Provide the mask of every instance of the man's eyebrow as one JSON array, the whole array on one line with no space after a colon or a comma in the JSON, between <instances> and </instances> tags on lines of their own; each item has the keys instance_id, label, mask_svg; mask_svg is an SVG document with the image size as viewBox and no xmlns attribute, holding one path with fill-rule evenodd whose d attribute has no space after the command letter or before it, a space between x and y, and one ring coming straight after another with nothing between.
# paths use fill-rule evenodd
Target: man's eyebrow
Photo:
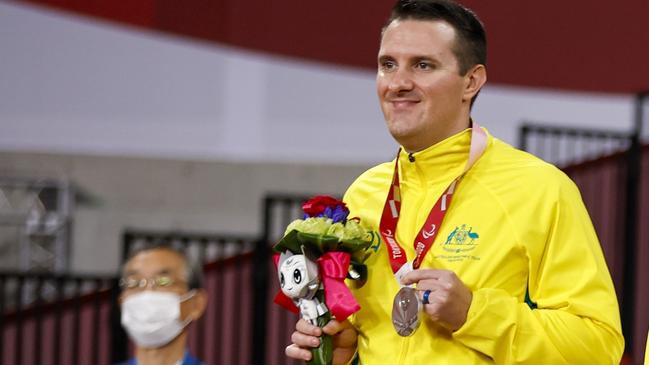
<instances>
[{"instance_id":1,"label":"man's eyebrow","mask_svg":"<svg viewBox=\"0 0 649 365\"><path fill-rule=\"evenodd\" d=\"M380 55L378 58L378 62L383 62L387 61L394 60L394 57L393 57L389 55Z\"/></svg>"},{"instance_id":2,"label":"man's eyebrow","mask_svg":"<svg viewBox=\"0 0 649 365\"><path fill-rule=\"evenodd\" d=\"M156 272L156 275L169 275L174 271L168 268L162 268Z\"/></svg>"},{"instance_id":3,"label":"man's eyebrow","mask_svg":"<svg viewBox=\"0 0 649 365\"><path fill-rule=\"evenodd\" d=\"M427 62L440 63L439 58L438 58L433 55L427 55L421 54L423 55L417 55L410 57L410 60L414 62L429 61Z\"/></svg>"},{"instance_id":4,"label":"man's eyebrow","mask_svg":"<svg viewBox=\"0 0 649 365\"><path fill-rule=\"evenodd\" d=\"M169 268L163 268L155 272L156 277L157 276L162 275L171 275L173 272L173 270ZM123 275L126 277L130 276L134 276L139 274L139 271L131 269L124 271Z\"/></svg>"},{"instance_id":5,"label":"man's eyebrow","mask_svg":"<svg viewBox=\"0 0 649 365\"><path fill-rule=\"evenodd\" d=\"M411 61L417 62L422 61L427 61L432 62L439 63L438 58L435 57L430 55L418 55L407 58ZM396 59L395 58L389 55L381 55L378 57L378 61L381 62L388 61Z\"/></svg>"}]
</instances>

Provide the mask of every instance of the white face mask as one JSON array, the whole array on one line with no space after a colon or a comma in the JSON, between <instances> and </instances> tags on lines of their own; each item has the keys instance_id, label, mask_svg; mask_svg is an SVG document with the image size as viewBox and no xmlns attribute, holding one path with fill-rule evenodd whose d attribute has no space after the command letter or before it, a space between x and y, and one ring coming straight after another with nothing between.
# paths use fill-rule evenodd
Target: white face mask
<instances>
[{"instance_id":1,"label":"white face mask","mask_svg":"<svg viewBox=\"0 0 649 365\"><path fill-rule=\"evenodd\" d=\"M166 345L179 335L186 326L191 322L191 317L181 322L180 317L180 303L194 295L194 290L181 297L175 293L146 290L129 296L122 302L121 311L121 322L132 340L140 347L149 348L156 348Z\"/></svg>"}]
</instances>

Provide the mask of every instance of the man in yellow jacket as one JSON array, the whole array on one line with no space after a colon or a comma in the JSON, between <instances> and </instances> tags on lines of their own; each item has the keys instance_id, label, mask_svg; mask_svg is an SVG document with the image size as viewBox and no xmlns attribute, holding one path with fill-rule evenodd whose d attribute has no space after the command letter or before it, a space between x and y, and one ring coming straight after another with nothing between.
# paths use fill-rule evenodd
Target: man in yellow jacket
<instances>
[{"instance_id":1,"label":"man in yellow jacket","mask_svg":"<svg viewBox=\"0 0 649 365\"><path fill-rule=\"evenodd\" d=\"M351 185L344 198L352 214L382 235L383 242L368 259L368 280L364 286L352 290L362 309L345 322L332 321L321 330L300 320L285 353L292 358L310 360L309 348L317 346L322 332L334 335L334 364L581 364L619 364L624 346L615 291L595 233L576 187L560 170L489 135L470 119L471 106L486 79L486 41L482 25L472 12L453 2L442 0L399 0L383 32L378 58L377 91L389 131L402 147L396 159L368 170Z\"/></svg>"}]
</instances>

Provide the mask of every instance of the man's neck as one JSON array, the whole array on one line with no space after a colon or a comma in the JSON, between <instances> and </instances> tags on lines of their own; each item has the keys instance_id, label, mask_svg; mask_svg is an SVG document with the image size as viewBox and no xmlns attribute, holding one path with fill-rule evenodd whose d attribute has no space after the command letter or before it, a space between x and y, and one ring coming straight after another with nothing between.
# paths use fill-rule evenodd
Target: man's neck
<instances>
[{"instance_id":1,"label":"man's neck","mask_svg":"<svg viewBox=\"0 0 649 365\"><path fill-rule=\"evenodd\" d=\"M472 126L472 120L469 118L468 122L458 123L455 128L452 128L443 132L439 134L430 136L426 140L409 143L399 141L404 148L405 151L410 154L416 153L424 150L438 143L459 133Z\"/></svg>"},{"instance_id":2,"label":"man's neck","mask_svg":"<svg viewBox=\"0 0 649 365\"><path fill-rule=\"evenodd\" d=\"M136 353L137 365L174 365L183 358L186 348L185 346L186 342L186 334L184 331L170 343L160 348L137 348Z\"/></svg>"}]
</instances>

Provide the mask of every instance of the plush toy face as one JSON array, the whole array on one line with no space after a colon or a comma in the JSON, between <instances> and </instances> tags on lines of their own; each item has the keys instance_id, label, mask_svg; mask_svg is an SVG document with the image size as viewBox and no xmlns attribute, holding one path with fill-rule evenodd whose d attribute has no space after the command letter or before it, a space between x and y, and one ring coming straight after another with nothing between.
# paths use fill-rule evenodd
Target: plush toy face
<instances>
[{"instance_id":1,"label":"plush toy face","mask_svg":"<svg viewBox=\"0 0 649 365\"><path fill-rule=\"evenodd\" d=\"M309 273L307 259L304 255L293 255L281 262L278 272L279 276L281 289L286 296L294 299L304 297L309 290L308 285L312 285L313 275Z\"/></svg>"}]
</instances>

